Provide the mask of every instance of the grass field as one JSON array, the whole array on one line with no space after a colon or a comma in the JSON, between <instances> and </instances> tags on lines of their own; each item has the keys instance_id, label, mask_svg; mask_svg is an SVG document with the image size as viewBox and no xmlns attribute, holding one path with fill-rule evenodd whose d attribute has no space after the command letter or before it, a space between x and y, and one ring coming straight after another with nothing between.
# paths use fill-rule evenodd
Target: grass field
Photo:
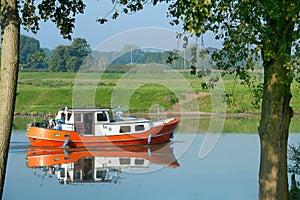
<instances>
[{"instance_id":1,"label":"grass field","mask_svg":"<svg viewBox=\"0 0 300 200\"><path fill-rule=\"evenodd\" d=\"M124 92L124 98L130 94L128 101L128 105L131 112L147 112L157 105L166 110L173 110L176 103L181 99L183 103L182 107L187 107L191 110L199 110L205 112L211 112L212 107L211 103L212 95L208 92L213 92L219 95L223 95L225 91L228 94L234 94L229 98L230 102L226 107L226 113L259 113L260 109L251 104L255 99L253 96L253 89L240 84L240 80L236 79L232 76L226 75L222 79L226 91L217 88L210 91L201 89L202 79L192 75L186 74L161 73L153 74L149 73L141 74L114 74L104 73L101 77L95 73L78 74L74 73L53 73L31 72L24 72L19 74L16 105L15 112L20 113L55 113L61 107L72 107L72 99L74 92L74 87L79 85L82 91L92 92L96 96L91 96L82 94L81 98L93 103L99 107L111 107L111 101L117 102L123 98L123 96L117 95L118 99L113 99L116 91L121 90ZM291 103L296 113L300 113L300 104L299 85L294 84L292 88L293 98ZM196 99L189 100L186 95L190 91L196 92L203 95L197 95L197 101L199 105L190 103ZM261 76L257 76L257 82L262 81Z\"/></svg>"}]
</instances>

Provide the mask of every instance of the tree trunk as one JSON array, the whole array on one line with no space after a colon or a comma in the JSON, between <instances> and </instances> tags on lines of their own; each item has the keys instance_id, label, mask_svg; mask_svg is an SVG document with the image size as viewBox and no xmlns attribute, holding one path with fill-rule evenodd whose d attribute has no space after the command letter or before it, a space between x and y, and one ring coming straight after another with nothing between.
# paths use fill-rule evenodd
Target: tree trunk
<instances>
[{"instance_id":1,"label":"tree trunk","mask_svg":"<svg viewBox=\"0 0 300 200\"><path fill-rule=\"evenodd\" d=\"M282 58L276 58L264 63L264 87L261 118L259 129L259 133L261 145L260 170L259 175L259 199L264 200L287 200L288 198L287 158L287 145L290 121L293 116L293 111L289 104L292 96L290 90L291 83L292 79L288 76L289 72L288 68L284 66L284 62Z\"/></svg>"},{"instance_id":2,"label":"tree trunk","mask_svg":"<svg viewBox=\"0 0 300 200\"><path fill-rule=\"evenodd\" d=\"M18 73L19 53L19 46L20 24L17 5L17 0L1 0L1 27L2 31L1 35L2 39L1 56L0 91L0 176L1 178L0 187L1 196L2 198L4 183L8 152L11 132L12 128L14 108L15 103L17 80Z\"/></svg>"}]
</instances>

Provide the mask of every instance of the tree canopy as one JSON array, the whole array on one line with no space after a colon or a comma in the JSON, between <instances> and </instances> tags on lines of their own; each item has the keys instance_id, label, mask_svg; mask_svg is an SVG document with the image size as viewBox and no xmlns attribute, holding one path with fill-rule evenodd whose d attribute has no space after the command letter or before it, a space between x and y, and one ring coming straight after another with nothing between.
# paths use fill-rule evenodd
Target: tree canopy
<instances>
[{"instance_id":1,"label":"tree canopy","mask_svg":"<svg viewBox=\"0 0 300 200\"><path fill-rule=\"evenodd\" d=\"M45 57L45 53L43 49L41 49L39 41L31 37L25 36L26 35L21 35L20 38L20 59L19 63L22 69L25 68L44 68L46 67L43 61L44 57Z\"/></svg>"},{"instance_id":2,"label":"tree canopy","mask_svg":"<svg viewBox=\"0 0 300 200\"><path fill-rule=\"evenodd\" d=\"M291 45L293 45L295 55L298 55L300 33L299 26L299 13L300 1L285 1L273 0L269 1L253 0L236 0L238 1L224 0L220 1L216 0L205 0L201 1L193 0L189 1L185 0L178 0L170 2L166 0L156 0L151 2L154 6L158 3L165 2L169 4L167 15L170 19L170 25L181 25L184 32L199 37L208 31L214 32L216 40L223 40L223 47L222 51L216 52L214 58L220 68L225 70L235 67L241 75L245 78L243 72L247 69L253 69L253 61L261 59L262 52L265 60L272 60L279 54L285 53L285 63L292 68L290 54ZM139 0L135 0L125 1L112 1L121 7L120 9L115 8L115 12L112 16L113 19L119 17L121 12L126 14L139 11L143 9L147 1ZM292 44L286 47L286 43Z\"/></svg>"},{"instance_id":3,"label":"tree canopy","mask_svg":"<svg viewBox=\"0 0 300 200\"><path fill-rule=\"evenodd\" d=\"M47 59L47 63L49 66L49 70L52 71L70 72L74 72L78 71L78 70L86 57L91 51L90 47L86 40L82 38L75 38L72 43L71 45L60 45L53 50L53 52L52 56Z\"/></svg>"},{"instance_id":4,"label":"tree canopy","mask_svg":"<svg viewBox=\"0 0 300 200\"><path fill-rule=\"evenodd\" d=\"M73 30L75 21L75 17L76 15L84 12L85 6L84 2L81 0L70 0L72 1L64 0L58 0L60 1L52 0L43 0L38 3L38 6L34 0L25 0L23 1L19 1L19 7L21 23L26 30L29 30L36 34L40 28L39 23L43 21L51 20L57 27L60 31L61 34L64 38L71 39L71 34Z\"/></svg>"}]
</instances>

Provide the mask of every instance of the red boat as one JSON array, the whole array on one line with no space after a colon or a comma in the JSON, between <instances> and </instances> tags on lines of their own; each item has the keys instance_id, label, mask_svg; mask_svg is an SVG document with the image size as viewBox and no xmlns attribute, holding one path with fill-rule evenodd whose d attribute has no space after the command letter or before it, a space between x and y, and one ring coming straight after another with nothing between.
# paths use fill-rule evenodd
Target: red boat
<instances>
[{"instance_id":1,"label":"red boat","mask_svg":"<svg viewBox=\"0 0 300 200\"><path fill-rule=\"evenodd\" d=\"M172 138L175 130L180 120L179 118L171 118L152 122L149 120L141 118L130 117L126 118L122 117L120 112L118 112L114 115L112 109L71 109L65 108L60 110L55 118L39 123L32 123L27 130L27 135L32 146L36 146L77 147L107 146L134 145L160 144L169 142Z\"/></svg>"}]
</instances>

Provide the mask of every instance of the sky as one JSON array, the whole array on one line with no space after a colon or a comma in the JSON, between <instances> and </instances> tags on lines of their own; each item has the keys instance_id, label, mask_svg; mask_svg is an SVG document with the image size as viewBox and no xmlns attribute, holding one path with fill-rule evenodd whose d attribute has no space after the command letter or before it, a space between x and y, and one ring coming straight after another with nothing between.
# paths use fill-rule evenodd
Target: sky
<instances>
[{"instance_id":1,"label":"sky","mask_svg":"<svg viewBox=\"0 0 300 200\"><path fill-rule=\"evenodd\" d=\"M170 18L167 18L167 4L161 3L156 6L146 5L143 10L137 13L129 15L122 14L115 20L111 19L111 14L108 18L108 22L104 24L100 24L96 20L103 17L113 9L113 5L110 0L90 0L89 2L85 1L86 7L84 14L78 15L76 19L75 28L72 35L73 38L85 38L90 45L92 49L94 49L105 41L123 33L137 29L141 29L149 27L168 29L171 31L177 32L181 31L180 26L174 27L169 24ZM21 28L21 34L27 35L40 41L41 48L46 48L53 49L61 44L68 45L71 43L69 40L63 39L55 25L49 21L45 23L41 21L39 32L35 35ZM221 46L220 42L214 40L212 34L204 34L204 47L209 47L220 48ZM139 35L141 36L135 36L142 38L144 34ZM117 49L106 49L108 51Z\"/></svg>"}]
</instances>

